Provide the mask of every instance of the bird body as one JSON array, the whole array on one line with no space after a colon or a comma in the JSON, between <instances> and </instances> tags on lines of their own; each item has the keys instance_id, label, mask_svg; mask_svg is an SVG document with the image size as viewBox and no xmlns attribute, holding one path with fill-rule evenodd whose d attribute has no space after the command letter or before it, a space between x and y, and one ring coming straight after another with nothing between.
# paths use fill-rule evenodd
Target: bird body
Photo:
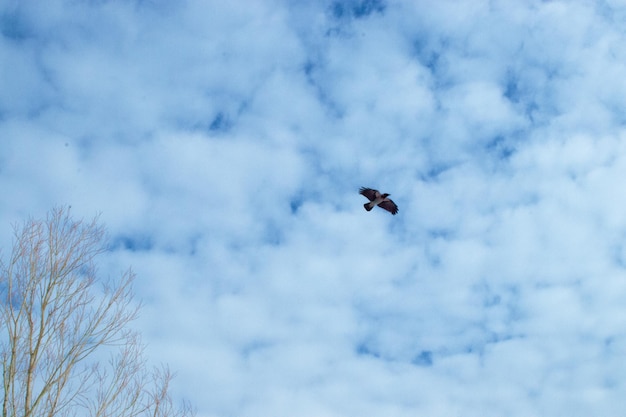
<instances>
[{"instance_id":1,"label":"bird body","mask_svg":"<svg viewBox=\"0 0 626 417\"><path fill-rule=\"evenodd\" d=\"M370 200L369 202L364 204L364 208L368 211L372 211L373 207L377 206L384 209L388 211L393 215L396 215L398 211L397 205L390 199L387 197L391 194L386 193L382 194L377 190L369 188L361 187L359 193L364 196Z\"/></svg>"}]
</instances>

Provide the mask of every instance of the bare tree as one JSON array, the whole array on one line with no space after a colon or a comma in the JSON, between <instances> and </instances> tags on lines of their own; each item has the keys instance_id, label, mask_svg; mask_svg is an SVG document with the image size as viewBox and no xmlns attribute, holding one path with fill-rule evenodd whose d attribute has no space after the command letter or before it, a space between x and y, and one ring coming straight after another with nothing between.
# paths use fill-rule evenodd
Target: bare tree
<instances>
[{"instance_id":1,"label":"bare tree","mask_svg":"<svg viewBox=\"0 0 626 417\"><path fill-rule=\"evenodd\" d=\"M2 364L2 417L66 416L121 417L144 416L159 417L192 415L189 406L174 407L168 392L171 375L167 368L148 369L143 356L143 347L137 333L130 330L129 323L137 316L138 306L133 300L132 287L134 275L130 270L116 280L99 280L94 259L104 251L105 229L95 220L88 222L73 220L66 208L51 210L45 220L29 220L15 230L13 247L9 260L0 260L0 360Z\"/></svg>"}]
</instances>

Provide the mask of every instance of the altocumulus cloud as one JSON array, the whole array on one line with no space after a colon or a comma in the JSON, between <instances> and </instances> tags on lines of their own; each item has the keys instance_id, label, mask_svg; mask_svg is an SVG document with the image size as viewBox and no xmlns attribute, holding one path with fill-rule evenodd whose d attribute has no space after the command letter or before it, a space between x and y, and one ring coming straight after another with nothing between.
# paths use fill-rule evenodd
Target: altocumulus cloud
<instances>
[{"instance_id":1,"label":"altocumulus cloud","mask_svg":"<svg viewBox=\"0 0 626 417\"><path fill-rule=\"evenodd\" d=\"M626 201L622 184L626 174L626 60L625 7L614 1L409 1L361 0L313 2L261 0L237 4L213 1L49 1L42 3L8 0L0 5L0 139L0 188L5 192L0 211L5 227L27 215L40 216L55 204L69 204L78 217L100 212L112 235L102 272L115 274L132 264L138 275L137 290L146 307L138 324L154 362L167 362L176 371L175 394L197 405L199 416L355 416L451 416L620 415L626 408L623 376L626 371ZM395 218L380 210L364 212L358 187L369 186L390 192L401 210ZM1 234L2 247L10 245L9 232Z\"/></svg>"}]
</instances>

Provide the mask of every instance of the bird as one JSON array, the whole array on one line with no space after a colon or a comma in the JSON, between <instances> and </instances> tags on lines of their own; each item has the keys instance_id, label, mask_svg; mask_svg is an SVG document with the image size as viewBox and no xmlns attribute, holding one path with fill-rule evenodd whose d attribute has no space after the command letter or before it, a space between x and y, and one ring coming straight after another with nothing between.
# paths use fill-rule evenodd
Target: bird
<instances>
[{"instance_id":1,"label":"bird","mask_svg":"<svg viewBox=\"0 0 626 417\"><path fill-rule=\"evenodd\" d=\"M390 199L387 197L391 194L386 193L382 194L377 190L364 187L359 188L359 193L367 198L370 202L364 204L364 208L368 211L372 210L374 206L378 206L388 211L393 215L396 215L398 211L398 206Z\"/></svg>"}]
</instances>

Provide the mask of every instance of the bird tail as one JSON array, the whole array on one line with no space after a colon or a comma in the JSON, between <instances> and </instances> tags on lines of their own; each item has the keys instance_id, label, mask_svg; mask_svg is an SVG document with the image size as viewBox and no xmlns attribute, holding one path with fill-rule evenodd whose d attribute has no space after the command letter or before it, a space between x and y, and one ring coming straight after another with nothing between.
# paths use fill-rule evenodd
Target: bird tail
<instances>
[{"instance_id":1,"label":"bird tail","mask_svg":"<svg viewBox=\"0 0 626 417\"><path fill-rule=\"evenodd\" d=\"M371 211L373 207L369 204L371 203L366 203L365 202L364 207L367 211Z\"/></svg>"}]
</instances>

